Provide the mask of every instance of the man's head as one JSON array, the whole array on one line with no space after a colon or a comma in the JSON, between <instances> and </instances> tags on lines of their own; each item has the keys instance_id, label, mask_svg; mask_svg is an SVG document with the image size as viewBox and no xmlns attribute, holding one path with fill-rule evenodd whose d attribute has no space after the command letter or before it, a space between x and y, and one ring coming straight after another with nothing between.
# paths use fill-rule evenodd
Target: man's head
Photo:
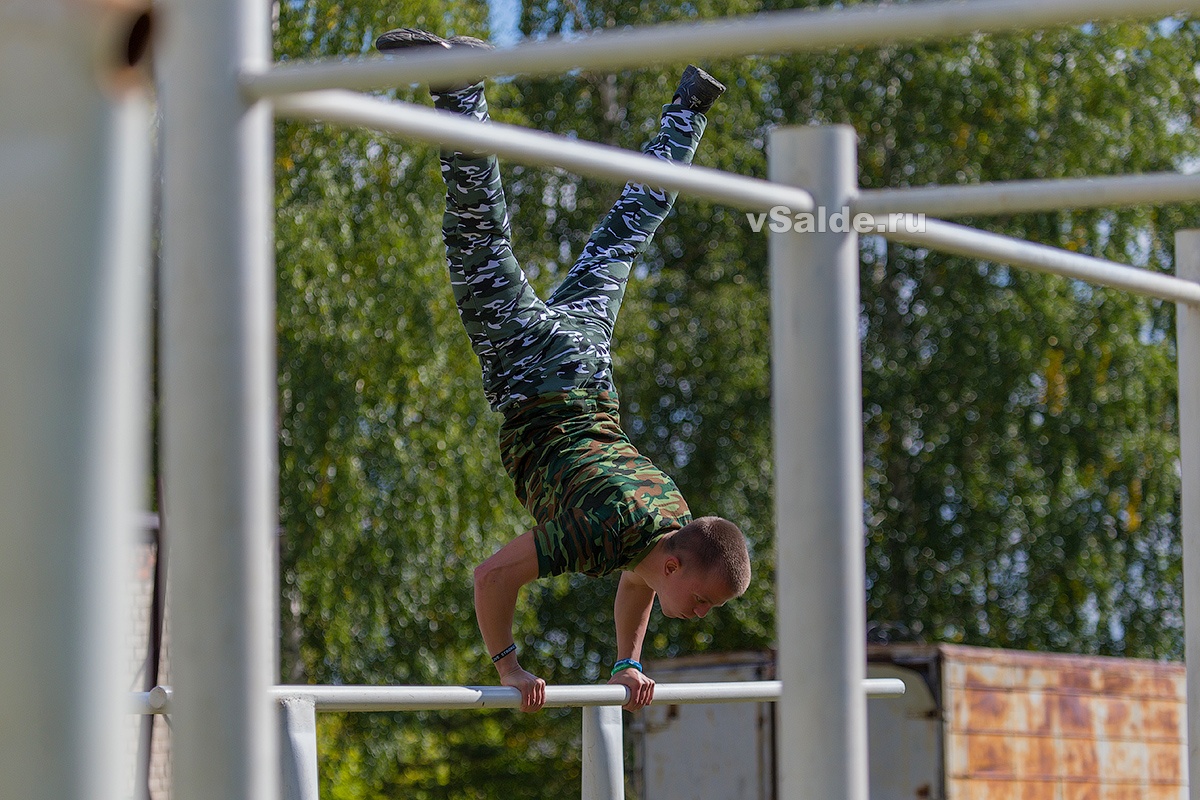
<instances>
[{"instance_id":1,"label":"man's head","mask_svg":"<svg viewBox=\"0 0 1200 800\"><path fill-rule=\"evenodd\" d=\"M671 534L665 541L664 579L658 591L661 608L665 616L681 618L704 617L709 610L743 594L750 583L751 571L745 536L735 524L719 517L711 516L697 519Z\"/></svg>"}]
</instances>

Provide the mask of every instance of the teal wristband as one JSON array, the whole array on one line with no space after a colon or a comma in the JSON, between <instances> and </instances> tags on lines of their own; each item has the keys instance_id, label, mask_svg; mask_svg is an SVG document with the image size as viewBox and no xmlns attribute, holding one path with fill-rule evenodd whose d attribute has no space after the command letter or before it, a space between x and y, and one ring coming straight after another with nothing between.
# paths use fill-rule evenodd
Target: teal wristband
<instances>
[{"instance_id":1,"label":"teal wristband","mask_svg":"<svg viewBox=\"0 0 1200 800\"><path fill-rule=\"evenodd\" d=\"M614 676L619 672L631 668L637 669L639 672L643 671L643 665L639 662L633 659L621 659L614 664L610 676Z\"/></svg>"}]
</instances>

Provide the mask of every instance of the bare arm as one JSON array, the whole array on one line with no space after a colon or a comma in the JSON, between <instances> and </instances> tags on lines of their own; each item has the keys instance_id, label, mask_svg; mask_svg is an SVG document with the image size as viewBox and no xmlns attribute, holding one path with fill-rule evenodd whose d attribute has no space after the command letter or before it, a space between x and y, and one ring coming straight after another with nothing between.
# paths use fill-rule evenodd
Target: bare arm
<instances>
[{"instance_id":1,"label":"bare arm","mask_svg":"<svg viewBox=\"0 0 1200 800\"><path fill-rule=\"evenodd\" d=\"M617 659L631 659L640 661L642 648L655 596L654 590L633 572L622 572L614 607L614 615L618 648ZM623 707L630 712L650 704L653 698L654 681L638 670L633 668L620 671L609 680L609 684L622 684L630 689L630 702Z\"/></svg>"},{"instance_id":2,"label":"bare arm","mask_svg":"<svg viewBox=\"0 0 1200 800\"><path fill-rule=\"evenodd\" d=\"M477 620L489 655L499 654L513 642L513 625L517 598L520 588L538 577L538 562L532 532L528 531L510 542L477 567L474 573L474 595ZM515 651L495 663L502 684L519 688L522 696L522 711L537 711L545 703L545 682L521 668Z\"/></svg>"}]
</instances>

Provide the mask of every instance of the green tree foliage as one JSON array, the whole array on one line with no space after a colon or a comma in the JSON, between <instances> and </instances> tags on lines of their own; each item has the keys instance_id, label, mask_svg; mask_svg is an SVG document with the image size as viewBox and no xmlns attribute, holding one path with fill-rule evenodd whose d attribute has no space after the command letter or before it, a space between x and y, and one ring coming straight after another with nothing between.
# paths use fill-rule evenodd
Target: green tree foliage
<instances>
[{"instance_id":1,"label":"green tree foliage","mask_svg":"<svg viewBox=\"0 0 1200 800\"><path fill-rule=\"evenodd\" d=\"M926 640L1163 657L1181 655L1176 401L1170 305L865 238L861 268L869 617ZM500 466L495 443L498 422L483 402L477 366L456 319L438 238L442 203L435 148L339 128L279 123L277 165L284 680L326 683L481 683L495 680L474 625L472 566L529 524ZM1176 169L1196 152L1195 26L1131 24L817 54L702 62L730 87L712 114L696 163L762 178L768 130L775 125L845 123L859 131L861 185L883 187ZM616 332L616 369L626 427L639 447L674 474L696 513L721 513L739 522L751 538L757 579L747 595L698 624L654 618L645 656L771 646L774 630L767 239L730 208L682 197L634 275ZM331 798L563 797L578 792L579 712L555 711L529 716L509 712L322 716L322 793ZM634 149L650 138L683 64L492 83L488 93L497 120ZM528 587L516 620L523 664L552 682L596 682L613 658L612 581L561 578ZM555 170L503 164L518 255L543 295L562 277L620 187ZM486 6L478 3L282 0L275 41L279 59L363 54L379 32L401 25L488 36ZM1070 211L964 222L1153 269L1170 270L1173 231L1195 223L1194 208ZM558 3L529 0L521 6L520 35L526 38L753 12L773 4L734 0ZM400 87L395 96L427 104L425 90Z\"/></svg>"}]
</instances>

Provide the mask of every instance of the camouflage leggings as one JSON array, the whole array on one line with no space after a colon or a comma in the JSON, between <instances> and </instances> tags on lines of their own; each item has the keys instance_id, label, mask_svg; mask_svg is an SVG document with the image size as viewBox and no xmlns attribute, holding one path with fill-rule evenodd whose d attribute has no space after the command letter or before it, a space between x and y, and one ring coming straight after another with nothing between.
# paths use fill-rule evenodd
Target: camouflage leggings
<instances>
[{"instance_id":1,"label":"camouflage leggings","mask_svg":"<svg viewBox=\"0 0 1200 800\"><path fill-rule=\"evenodd\" d=\"M515 402L544 394L580 389L613 392L610 342L633 259L644 250L674 202L676 193L629 183L611 210L594 230L578 260L547 302L539 299L512 253L510 225L496 157L443 151L440 163L448 194L443 229L452 288L460 315L481 366L486 397L493 410L501 411ZM660 158L690 163L706 124L705 116L670 105L664 107L660 131L643 150ZM482 83L434 97L436 107L487 121L489 117Z\"/></svg>"}]
</instances>

